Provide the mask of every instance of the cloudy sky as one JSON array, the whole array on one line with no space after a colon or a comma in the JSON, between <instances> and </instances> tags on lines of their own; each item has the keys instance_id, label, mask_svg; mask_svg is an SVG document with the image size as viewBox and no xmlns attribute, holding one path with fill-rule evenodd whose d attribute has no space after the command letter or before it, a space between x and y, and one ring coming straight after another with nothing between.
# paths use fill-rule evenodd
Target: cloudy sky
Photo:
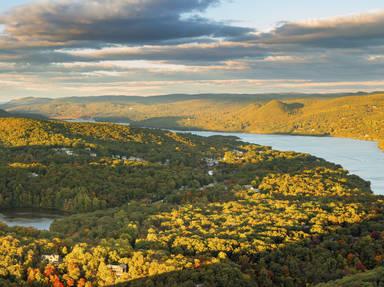
<instances>
[{"instance_id":1,"label":"cloudy sky","mask_svg":"<svg viewBox=\"0 0 384 287\"><path fill-rule=\"evenodd\" d=\"M198 93L209 92L252 93L275 92L331 92L384 90L384 2L380 0L326 0L318 1L296 0L46 0L14 0L0 2L0 102L19 97L34 96L54 97L92 95L151 95L171 93Z\"/></svg>"}]
</instances>

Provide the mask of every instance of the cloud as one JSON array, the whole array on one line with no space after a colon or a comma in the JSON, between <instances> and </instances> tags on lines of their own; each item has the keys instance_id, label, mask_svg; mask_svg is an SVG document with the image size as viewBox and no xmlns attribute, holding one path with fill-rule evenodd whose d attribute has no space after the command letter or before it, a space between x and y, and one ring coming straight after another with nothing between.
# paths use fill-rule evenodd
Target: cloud
<instances>
[{"instance_id":1,"label":"cloud","mask_svg":"<svg viewBox=\"0 0 384 287\"><path fill-rule=\"evenodd\" d=\"M77 69L83 70L84 69L91 69L95 71L93 72L86 71L85 74L90 75L119 76L123 76L127 74L126 72L141 70L151 73L162 73L166 74L177 73L197 73L213 71L232 71L247 70L249 67L246 62L236 61L227 61L214 65L194 65L176 64L163 61L132 60L131 60L129 61L109 61L87 62L52 63L52 65L73 71Z\"/></svg>"},{"instance_id":2,"label":"cloud","mask_svg":"<svg viewBox=\"0 0 384 287\"><path fill-rule=\"evenodd\" d=\"M308 57L301 56L287 55L270 55L272 56L268 56L263 59L264 62L279 63L304 63L309 61Z\"/></svg>"},{"instance_id":3,"label":"cloud","mask_svg":"<svg viewBox=\"0 0 384 287\"><path fill-rule=\"evenodd\" d=\"M89 42L96 43L123 43L128 44L161 43L172 41L182 41L204 37L225 38L237 37L252 32L252 29L232 26L202 18L196 14L219 2L216 0L92 0L59 0L51 1L45 0L21 6L10 11L0 17L0 23L6 27L4 31L8 38L3 37L3 42L14 40L20 44L35 46L74 46Z\"/></svg>"},{"instance_id":4,"label":"cloud","mask_svg":"<svg viewBox=\"0 0 384 287\"><path fill-rule=\"evenodd\" d=\"M3 94L20 95L55 95L84 95L128 93L151 94L185 92L242 92L305 91L309 92L383 88L382 76L384 72L384 11L344 17L295 22L284 22L267 32L259 33L252 29L211 21L201 16L208 7L219 4L219 0L43 0L33 2L0 15L0 56L0 89Z\"/></svg>"},{"instance_id":5,"label":"cloud","mask_svg":"<svg viewBox=\"0 0 384 287\"><path fill-rule=\"evenodd\" d=\"M260 34L257 41L267 44L279 45L284 44L303 45L332 48L362 47L367 46L384 44L384 10L378 12L324 19L299 22L283 22L276 28L269 32Z\"/></svg>"},{"instance_id":6,"label":"cloud","mask_svg":"<svg viewBox=\"0 0 384 287\"><path fill-rule=\"evenodd\" d=\"M378 63L383 62L384 60L384 55L369 55L368 57L367 55L367 59L369 62Z\"/></svg>"},{"instance_id":7,"label":"cloud","mask_svg":"<svg viewBox=\"0 0 384 287\"><path fill-rule=\"evenodd\" d=\"M154 60L185 60L192 61L196 60L209 61L217 61L242 58L247 57L264 57L266 50L251 43L243 42L221 41L214 41L216 42L204 43L195 43L197 42L171 45L146 45L138 46L116 45L99 48L77 49L58 49L56 52L77 57L80 59L116 59L120 58L131 59L142 59L142 58Z\"/></svg>"}]
</instances>

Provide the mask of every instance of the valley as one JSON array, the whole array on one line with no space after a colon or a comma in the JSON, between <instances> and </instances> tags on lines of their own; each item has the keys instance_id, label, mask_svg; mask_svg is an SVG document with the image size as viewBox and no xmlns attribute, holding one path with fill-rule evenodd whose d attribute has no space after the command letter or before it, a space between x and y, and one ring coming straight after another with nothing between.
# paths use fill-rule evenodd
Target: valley
<instances>
[{"instance_id":1,"label":"valley","mask_svg":"<svg viewBox=\"0 0 384 287\"><path fill-rule=\"evenodd\" d=\"M202 284L206 286L232 286L299 286L314 285L373 269L380 266L384 257L383 197L373 194L368 183L337 165L304 153L276 151L268 147L242 142L231 136L200 137L195 135L101 123L74 123L17 118L1 118L0 123L0 208L48 208L68 214L54 221L49 231L39 231L31 228L0 226L0 282L2 286L47 286L58 284L65 286L187 286Z\"/></svg>"}]
</instances>

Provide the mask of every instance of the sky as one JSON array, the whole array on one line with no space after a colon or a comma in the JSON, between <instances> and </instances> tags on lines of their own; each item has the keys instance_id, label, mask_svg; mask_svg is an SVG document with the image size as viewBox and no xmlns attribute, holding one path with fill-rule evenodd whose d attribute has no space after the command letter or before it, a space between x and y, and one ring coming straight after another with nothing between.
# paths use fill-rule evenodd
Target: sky
<instances>
[{"instance_id":1,"label":"sky","mask_svg":"<svg viewBox=\"0 0 384 287\"><path fill-rule=\"evenodd\" d=\"M384 90L384 2L380 0L326 0L318 1L296 0L82 0L14 0L0 2L0 101L29 96L52 97L110 95L136 95L141 96L174 93L242 93L297 92L316 93Z\"/></svg>"}]
</instances>

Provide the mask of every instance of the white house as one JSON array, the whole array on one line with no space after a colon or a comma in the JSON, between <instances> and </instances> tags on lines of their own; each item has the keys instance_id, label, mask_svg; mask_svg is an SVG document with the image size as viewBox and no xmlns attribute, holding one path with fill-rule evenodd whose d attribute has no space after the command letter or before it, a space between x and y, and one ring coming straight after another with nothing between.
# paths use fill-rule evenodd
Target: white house
<instances>
[{"instance_id":1,"label":"white house","mask_svg":"<svg viewBox=\"0 0 384 287\"><path fill-rule=\"evenodd\" d=\"M115 265L111 264L107 265L107 267L118 277L122 276L122 275L128 271L128 266L124 264Z\"/></svg>"},{"instance_id":2,"label":"white house","mask_svg":"<svg viewBox=\"0 0 384 287\"><path fill-rule=\"evenodd\" d=\"M144 162L144 159L132 156L128 158L129 161Z\"/></svg>"},{"instance_id":3,"label":"white house","mask_svg":"<svg viewBox=\"0 0 384 287\"><path fill-rule=\"evenodd\" d=\"M45 261L46 261L51 264L59 264L61 260L60 256L56 254L54 255L42 255L42 260Z\"/></svg>"}]
</instances>

